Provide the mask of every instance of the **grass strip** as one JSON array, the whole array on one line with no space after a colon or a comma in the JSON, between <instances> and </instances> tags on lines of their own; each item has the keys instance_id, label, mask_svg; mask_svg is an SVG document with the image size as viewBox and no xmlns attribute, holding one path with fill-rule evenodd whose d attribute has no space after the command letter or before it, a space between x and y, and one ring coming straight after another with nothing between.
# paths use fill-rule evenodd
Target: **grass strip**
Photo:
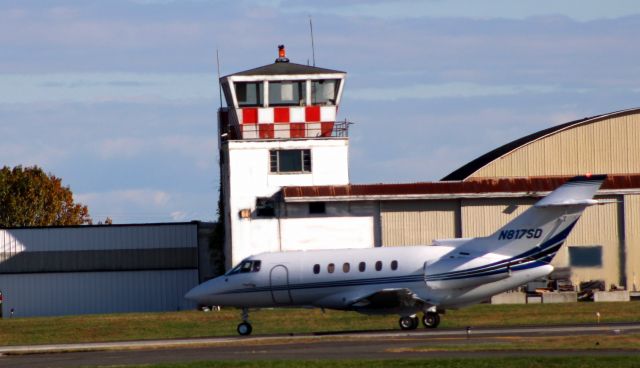
<instances>
[{"instance_id":1,"label":"grass strip","mask_svg":"<svg viewBox=\"0 0 640 368\"><path fill-rule=\"evenodd\" d=\"M530 350L614 350L640 350L640 334L630 334L628 335L594 335L568 336L534 337L504 337L482 338L482 342L477 342L472 339L458 339L455 344L451 343L453 339L432 340L429 345L405 348L397 348L386 350L390 352L424 352L447 351L507 351Z\"/></svg>"},{"instance_id":2,"label":"grass strip","mask_svg":"<svg viewBox=\"0 0 640 368\"><path fill-rule=\"evenodd\" d=\"M119 341L154 339L236 336L236 326L240 320L240 311L231 308L216 312L185 311L179 312L118 314L4 319L0 320L0 345L21 345ZM640 309L637 302L620 303L586 303L507 305L479 305L455 311L448 311L442 318L441 328L450 328L535 325L551 325L581 323L596 323L596 312L600 313L602 322L640 322ZM397 316L366 316L352 312L328 311L324 313L317 309L270 309L250 313L255 335L274 334L289 334L365 330L398 330Z\"/></svg>"},{"instance_id":3,"label":"grass strip","mask_svg":"<svg viewBox=\"0 0 640 368\"><path fill-rule=\"evenodd\" d=\"M250 368L287 368L294 367L317 368L357 368L361 367L372 368L384 368L388 367L411 368L421 367L436 368L597 368L605 367L628 368L636 368L640 366L640 357L634 356L604 357L585 357L575 356L573 357L531 357L521 358L517 357L501 358L435 359L375 360L358 360L312 361L292 360L270 361L263 360L251 361L213 361L171 364L138 365L116 366L123 368Z\"/></svg>"}]
</instances>

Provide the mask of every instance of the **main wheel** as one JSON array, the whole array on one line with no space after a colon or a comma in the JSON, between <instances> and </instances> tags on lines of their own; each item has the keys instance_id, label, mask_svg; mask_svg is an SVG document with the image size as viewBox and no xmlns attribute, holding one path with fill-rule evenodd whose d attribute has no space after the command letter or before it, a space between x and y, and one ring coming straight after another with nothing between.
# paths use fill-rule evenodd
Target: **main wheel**
<instances>
[{"instance_id":1,"label":"main wheel","mask_svg":"<svg viewBox=\"0 0 640 368\"><path fill-rule=\"evenodd\" d=\"M419 324L419 319L415 316L404 316L399 319L399 324L401 329L404 330L412 330L417 328Z\"/></svg>"},{"instance_id":2,"label":"main wheel","mask_svg":"<svg viewBox=\"0 0 640 368\"><path fill-rule=\"evenodd\" d=\"M237 329L238 334L242 336L246 336L251 334L252 330L252 327L250 323L246 322L241 322L243 323L238 324Z\"/></svg>"},{"instance_id":3,"label":"main wheel","mask_svg":"<svg viewBox=\"0 0 640 368\"><path fill-rule=\"evenodd\" d=\"M440 317L439 314L432 312L426 312L423 317L422 321L424 326L427 328L435 328L439 325L440 321Z\"/></svg>"}]
</instances>

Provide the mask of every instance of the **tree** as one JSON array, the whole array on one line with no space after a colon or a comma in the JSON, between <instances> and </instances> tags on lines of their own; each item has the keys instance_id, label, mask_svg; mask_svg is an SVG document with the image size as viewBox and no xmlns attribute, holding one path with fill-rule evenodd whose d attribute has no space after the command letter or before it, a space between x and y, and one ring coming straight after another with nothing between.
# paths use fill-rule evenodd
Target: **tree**
<instances>
[{"instance_id":1,"label":"tree","mask_svg":"<svg viewBox=\"0 0 640 368\"><path fill-rule=\"evenodd\" d=\"M60 178L51 174L47 174L40 168L36 166L23 168L19 166L12 168L5 166L0 170L0 227L17 227L90 224L91 220L87 206L74 202L72 192L68 186L64 187Z\"/></svg>"}]
</instances>

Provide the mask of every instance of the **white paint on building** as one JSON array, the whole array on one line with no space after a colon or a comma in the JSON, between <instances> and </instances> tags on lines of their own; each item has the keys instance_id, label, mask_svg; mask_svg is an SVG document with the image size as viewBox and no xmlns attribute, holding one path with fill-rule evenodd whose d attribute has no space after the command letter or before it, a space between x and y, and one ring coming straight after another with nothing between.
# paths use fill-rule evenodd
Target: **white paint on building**
<instances>
[{"instance_id":1,"label":"white paint on building","mask_svg":"<svg viewBox=\"0 0 640 368\"><path fill-rule=\"evenodd\" d=\"M223 143L223 175L227 190L223 191L227 210L226 233L227 231L226 266L231 267L252 254L284 250L317 249L331 247L330 243L350 244L354 247L373 246L373 242L370 238L372 226L372 219L364 220L360 218L343 218L337 222L328 218L314 218L303 221L286 220L280 216L264 218L256 214L256 202L258 198L269 198L285 186L343 185L349 184L348 155L348 138L326 138L283 140L232 140ZM292 150L294 149L309 149L311 153L311 171L307 173L272 173L270 169L270 151L275 150ZM353 236L353 229L365 227L367 234ZM333 229L330 237L322 236L322 229ZM252 214L244 219L241 214L243 209Z\"/></svg>"}]
</instances>

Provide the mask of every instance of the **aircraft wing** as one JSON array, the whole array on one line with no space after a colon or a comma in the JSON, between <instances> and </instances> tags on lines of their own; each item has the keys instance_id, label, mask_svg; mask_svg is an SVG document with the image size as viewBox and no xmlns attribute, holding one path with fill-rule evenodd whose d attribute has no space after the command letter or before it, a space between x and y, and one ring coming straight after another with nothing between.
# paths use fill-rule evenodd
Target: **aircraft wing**
<instances>
[{"instance_id":1,"label":"aircraft wing","mask_svg":"<svg viewBox=\"0 0 640 368\"><path fill-rule=\"evenodd\" d=\"M409 311L412 313L429 308L431 305L419 297L411 290L407 288L395 288L391 289L382 289L352 302L351 308L362 313L399 313L403 311Z\"/></svg>"}]
</instances>

